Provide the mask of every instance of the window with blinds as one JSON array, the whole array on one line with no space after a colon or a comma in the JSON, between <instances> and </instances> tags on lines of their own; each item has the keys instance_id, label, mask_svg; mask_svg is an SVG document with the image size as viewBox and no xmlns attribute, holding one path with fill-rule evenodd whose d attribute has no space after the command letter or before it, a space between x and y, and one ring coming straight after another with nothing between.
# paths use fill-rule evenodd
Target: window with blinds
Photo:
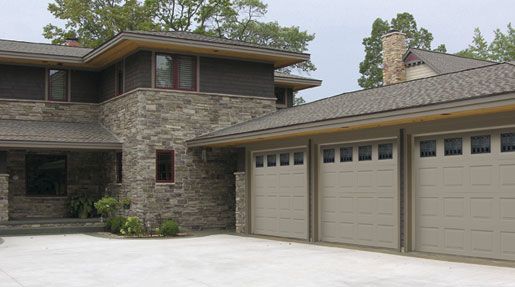
<instances>
[{"instance_id":1,"label":"window with blinds","mask_svg":"<svg viewBox=\"0 0 515 287\"><path fill-rule=\"evenodd\" d=\"M48 72L48 96L49 100L58 101L67 101L67 92L68 72L65 70L61 70L49 69Z\"/></svg>"},{"instance_id":2,"label":"window with blinds","mask_svg":"<svg viewBox=\"0 0 515 287\"><path fill-rule=\"evenodd\" d=\"M188 90L196 90L196 57L179 55L156 54L156 87L159 88L171 89Z\"/></svg>"}]
</instances>

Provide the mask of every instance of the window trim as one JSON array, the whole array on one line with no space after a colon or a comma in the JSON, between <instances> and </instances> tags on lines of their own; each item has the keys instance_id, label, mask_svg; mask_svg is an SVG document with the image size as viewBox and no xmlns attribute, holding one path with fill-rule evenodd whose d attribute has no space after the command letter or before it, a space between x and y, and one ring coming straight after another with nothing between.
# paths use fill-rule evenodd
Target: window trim
<instances>
[{"instance_id":1,"label":"window trim","mask_svg":"<svg viewBox=\"0 0 515 287\"><path fill-rule=\"evenodd\" d=\"M47 80L46 82L47 86L46 89L47 99L48 101L57 102L70 102L70 70L68 69L48 68L46 70L46 76ZM53 99L50 90L51 92L51 82L50 71L53 71L51 70L61 71L65 71L66 73L65 86L65 99L61 100L57 99Z\"/></svg>"},{"instance_id":2,"label":"window trim","mask_svg":"<svg viewBox=\"0 0 515 287\"><path fill-rule=\"evenodd\" d=\"M156 183L175 183L175 150L156 150L156 159L155 157L156 164L155 177ZM169 180L162 180L158 179L159 163L158 159L160 155L164 155L165 154L169 154L171 157L171 179Z\"/></svg>"},{"instance_id":3,"label":"window trim","mask_svg":"<svg viewBox=\"0 0 515 287\"><path fill-rule=\"evenodd\" d=\"M185 91L191 91L198 92L198 58L197 56L181 54L156 52L153 58L154 64L153 70L154 78L154 87L158 89L172 90ZM157 82L158 79L157 74L157 56L168 56L172 57L172 83L171 88L167 87L160 87ZM180 78L179 72L180 68L179 69L179 64L178 57L188 57L193 59L193 73L192 71L193 77L193 81L191 89L180 88L179 80Z\"/></svg>"}]
</instances>

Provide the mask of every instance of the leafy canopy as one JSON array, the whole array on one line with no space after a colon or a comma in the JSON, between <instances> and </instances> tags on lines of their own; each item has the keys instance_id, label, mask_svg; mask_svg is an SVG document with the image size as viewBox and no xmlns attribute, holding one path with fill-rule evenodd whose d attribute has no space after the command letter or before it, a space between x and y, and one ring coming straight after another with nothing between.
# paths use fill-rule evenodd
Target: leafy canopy
<instances>
[{"instance_id":1,"label":"leafy canopy","mask_svg":"<svg viewBox=\"0 0 515 287\"><path fill-rule=\"evenodd\" d=\"M484 38L479 28L475 28L472 42L467 49L465 49L457 53L458 55L483 60L488 60L500 62L515 60L515 31L510 22L507 26L507 30L504 34L499 28L494 31L494 38L490 44Z\"/></svg>"},{"instance_id":2,"label":"leafy canopy","mask_svg":"<svg viewBox=\"0 0 515 287\"><path fill-rule=\"evenodd\" d=\"M406 12L395 15L397 16L389 21L378 18L373 22L370 36L364 38L362 43L365 49L365 58L359 65L359 71L361 76L358 80L358 84L364 88L370 88L382 86L383 82L382 68L383 60L381 36L393 29L398 30L406 34L407 42L407 46L417 48L426 49L430 50L433 39L433 35L427 29L418 27L414 17L409 13ZM442 52L446 52L445 45L440 45L435 50Z\"/></svg>"},{"instance_id":3,"label":"leafy canopy","mask_svg":"<svg viewBox=\"0 0 515 287\"><path fill-rule=\"evenodd\" d=\"M62 44L66 38L75 37L80 38L81 44L86 47L96 47L122 31L138 30L147 31L185 31L243 41L298 52L304 52L308 50L308 46L315 36L297 26L284 27L275 22L266 22L262 21L267 12L267 5L260 0L90 0L56 0L47 7L56 19L65 20L64 27L49 24L44 27L43 35L55 44ZM305 71L312 71L316 69L310 61L293 67ZM291 68L284 71L290 72Z\"/></svg>"}]
</instances>

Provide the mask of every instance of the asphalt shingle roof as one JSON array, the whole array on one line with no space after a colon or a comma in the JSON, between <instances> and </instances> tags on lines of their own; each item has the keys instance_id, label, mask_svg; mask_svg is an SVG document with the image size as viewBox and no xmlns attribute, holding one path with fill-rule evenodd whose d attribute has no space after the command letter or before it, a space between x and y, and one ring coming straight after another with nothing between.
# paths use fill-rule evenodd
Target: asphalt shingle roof
<instances>
[{"instance_id":1,"label":"asphalt shingle roof","mask_svg":"<svg viewBox=\"0 0 515 287\"><path fill-rule=\"evenodd\" d=\"M110 144L115 143L122 143L116 137L98 123L77 123L55 122L40 121L18 120L0 120L0 141L20 141L43 142L70 143Z\"/></svg>"},{"instance_id":2,"label":"asphalt shingle roof","mask_svg":"<svg viewBox=\"0 0 515 287\"><path fill-rule=\"evenodd\" d=\"M501 64L494 64L484 67L430 77L382 87L346 93L287 109L282 110L223 129L197 137L196 139L206 139L265 130L333 119L350 117L424 106L470 99L511 92L515 92L515 65L505 63Z\"/></svg>"},{"instance_id":3,"label":"asphalt shingle roof","mask_svg":"<svg viewBox=\"0 0 515 287\"><path fill-rule=\"evenodd\" d=\"M435 70L436 73L441 74L451 73L490 65L497 63L489 61L479 60L463 57L451 54L437 52L413 48L408 49L408 54L411 52L417 56L421 60Z\"/></svg>"},{"instance_id":4,"label":"asphalt shingle roof","mask_svg":"<svg viewBox=\"0 0 515 287\"><path fill-rule=\"evenodd\" d=\"M57 45L42 43L34 43L21 41L5 40L0 40L0 51L11 52L18 52L36 54L50 55L59 56L67 56L80 58L84 56L93 49L88 48L78 47L73 47L61 45Z\"/></svg>"}]
</instances>

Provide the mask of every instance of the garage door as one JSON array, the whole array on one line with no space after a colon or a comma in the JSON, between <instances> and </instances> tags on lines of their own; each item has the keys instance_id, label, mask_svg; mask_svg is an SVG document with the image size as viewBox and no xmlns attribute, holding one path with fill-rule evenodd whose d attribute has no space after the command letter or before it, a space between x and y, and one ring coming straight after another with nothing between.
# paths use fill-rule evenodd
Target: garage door
<instances>
[{"instance_id":1,"label":"garage door","mask_svg":"<svg viewBox=\"0 0 515 287\"><path fill-rule=\"evenodd\" d=\"M252 225L254 234L258 234L294 238L308 239L308 199L307 176L307 163L306 152L303 150L292 150L290 151L282 151L253 154L253 163L251 183L252 205Z\"/></svg>"},{"instance_id":2,"label":"garage door","mask_svg":"<svg viewBox=\"0 0 515 287\"><path fill-rule=\"evenodd\" d=\"M399 237L398 198L397 147L394 141L384 142L349 144L322 148L320 156L319 197L320 221L320 236L322 241L346 243L389 248L398 248Z\"/></svg>"},{"instance_id":3,"label":"garage door","mask_svg":"<svg viewBox=\"0 0 515 287\"><path fill-rule=\"evenodd\" d=\"M511 131L494 132L488 131L474 134L457 134L416 139L414 151L415 203L415 227L414 231L415 249L421 251L462 255L468 256L515 260L515 134Z\"/></svg>"}]
</instances>

